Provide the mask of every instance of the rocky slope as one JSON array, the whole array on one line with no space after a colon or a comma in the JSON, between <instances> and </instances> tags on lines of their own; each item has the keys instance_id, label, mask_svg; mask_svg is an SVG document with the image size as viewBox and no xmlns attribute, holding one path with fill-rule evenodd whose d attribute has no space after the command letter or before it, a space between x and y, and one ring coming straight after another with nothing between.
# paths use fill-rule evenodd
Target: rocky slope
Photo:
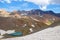
<instances>
[{"instance_id":1,"label":"rocky slope","mask_svg":"<svg viewBox=\"0 0 60 40\"><path fill-rule=\"evenodd\" d=\"M39 10L33 10L29 11L28 12L26 11L22 12L18 11L15 11L10 14L9 15L8 17L5 13L1 15L6 15L7 17L0 16L0 29L7 31L8 30L15 30L17 32L22 32L23 33L22 37L23 36L34 33L47 28L49 27L53 27L60 24L60 17L56 16L55 13L51 12L53 11L46 12ZM12 36L5 34L4 36L5 38L12 37ZM24 15L22 15L23 13ZM27 15L27 14L28 14L29 15ZM55 15L52 15L53 14ZM25 15L25 14L26 14L26 15Z\"/></svg>"}]
</instances>

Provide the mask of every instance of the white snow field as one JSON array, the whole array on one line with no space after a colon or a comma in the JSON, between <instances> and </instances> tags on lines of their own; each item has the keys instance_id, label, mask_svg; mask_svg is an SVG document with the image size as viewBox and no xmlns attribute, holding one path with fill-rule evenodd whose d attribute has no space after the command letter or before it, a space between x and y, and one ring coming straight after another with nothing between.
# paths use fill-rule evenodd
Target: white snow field
<instances>
[{"instance_id":1,"label":"white snow field","mask_svg":"<svg viewBox=\"0 0 60 40\"><path fill-rule=\"evenodd\" d=\"M12 38L2 39L3 40L60 40L60 26L55 26L57 27L51 27L38 32L25 36L21 37Z\"/></svg>"}]
</instances>

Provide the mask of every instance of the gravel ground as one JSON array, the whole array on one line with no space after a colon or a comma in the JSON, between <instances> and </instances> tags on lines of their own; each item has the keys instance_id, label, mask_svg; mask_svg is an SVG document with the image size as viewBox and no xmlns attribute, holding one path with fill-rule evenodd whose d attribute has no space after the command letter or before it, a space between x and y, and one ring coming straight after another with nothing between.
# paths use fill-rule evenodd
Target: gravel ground
<instances>
[{"instance_id":1,"label":"gravel ground","mask_svg":"<svg viewBox=\"0 0 60 40\"><path fill-rule=\"evenodd\" d=\"M55 26L57 27L51 27L38 32L25 36L21 37L12 38L2 39L3 40L60 40L60 26Z\"/></svg>"}]
</instances>

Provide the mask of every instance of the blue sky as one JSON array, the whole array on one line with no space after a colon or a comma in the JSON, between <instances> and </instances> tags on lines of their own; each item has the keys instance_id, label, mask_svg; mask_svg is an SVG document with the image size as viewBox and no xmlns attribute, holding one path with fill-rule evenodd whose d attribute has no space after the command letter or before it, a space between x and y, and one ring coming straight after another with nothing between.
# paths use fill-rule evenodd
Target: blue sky
<instances>
[{"instance_id":1,"label":"blue sky","mask_svg":"<svg viewBox=\"0 0 60 40\"><path fill-rule=\"evenodd\" d=\"M47 11L45 10L51 10L57 13L60 13L60 4L58 3L57 5L58 0L57 2L55 1L52 2L52 5L51 2L49 4L48 0L46 2L42 0L42 1L39 2L39 0L36 1L38 2L35 2L36 0L33 1L29 0L30 1L26 0L17 0L11 1L13 0L9 1L11 0L6 1L8 0L2 0L4 1L0 0L0 9L4 9L8 11L19 10L26 10L39 9ZM55 5L54 3L55 2Z\"/></svg>"}]
</instances>

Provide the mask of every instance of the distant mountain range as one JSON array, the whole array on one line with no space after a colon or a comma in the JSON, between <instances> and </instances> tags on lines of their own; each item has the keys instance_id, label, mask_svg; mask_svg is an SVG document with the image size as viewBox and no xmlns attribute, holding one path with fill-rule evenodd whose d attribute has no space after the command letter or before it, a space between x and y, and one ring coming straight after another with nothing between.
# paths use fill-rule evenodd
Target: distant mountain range
<instances>
[{"instance_id":1,"label":"distant mountain range","mask_svg":"<svg viewBox=\"0 0 60 40\"><path fill-rule=\"evenodd\" d=\"M43 11L39 9L33 9L35 10L25 11L21 11L19 10L15 11L19 14L24 15L40 15L49 14L55 16L60 17L60 13L56 13L52 11ZM13 13L14 13L14 12L13 11Z\"/></svg>"},{"instance_id":2,"label":"distant mountain range","mask_svg":"<svg viewBox=\"0 0 60 40\"><path fill-rule=\"evenodd\" d=\"M17 14L23 16L21 15L25 16L29 17L29 16L33 18L34 19L41 20L39 21L43 20L43 21L47 20L51 20L55 21L53 20L57 21L60 20L60 13L56 13L52 11L43 11L39 9L33 9L35 10L26 11L22 10L24 11L16 10L18 11L14 11L10 14Z\"/></svg>"}]
</instances>

